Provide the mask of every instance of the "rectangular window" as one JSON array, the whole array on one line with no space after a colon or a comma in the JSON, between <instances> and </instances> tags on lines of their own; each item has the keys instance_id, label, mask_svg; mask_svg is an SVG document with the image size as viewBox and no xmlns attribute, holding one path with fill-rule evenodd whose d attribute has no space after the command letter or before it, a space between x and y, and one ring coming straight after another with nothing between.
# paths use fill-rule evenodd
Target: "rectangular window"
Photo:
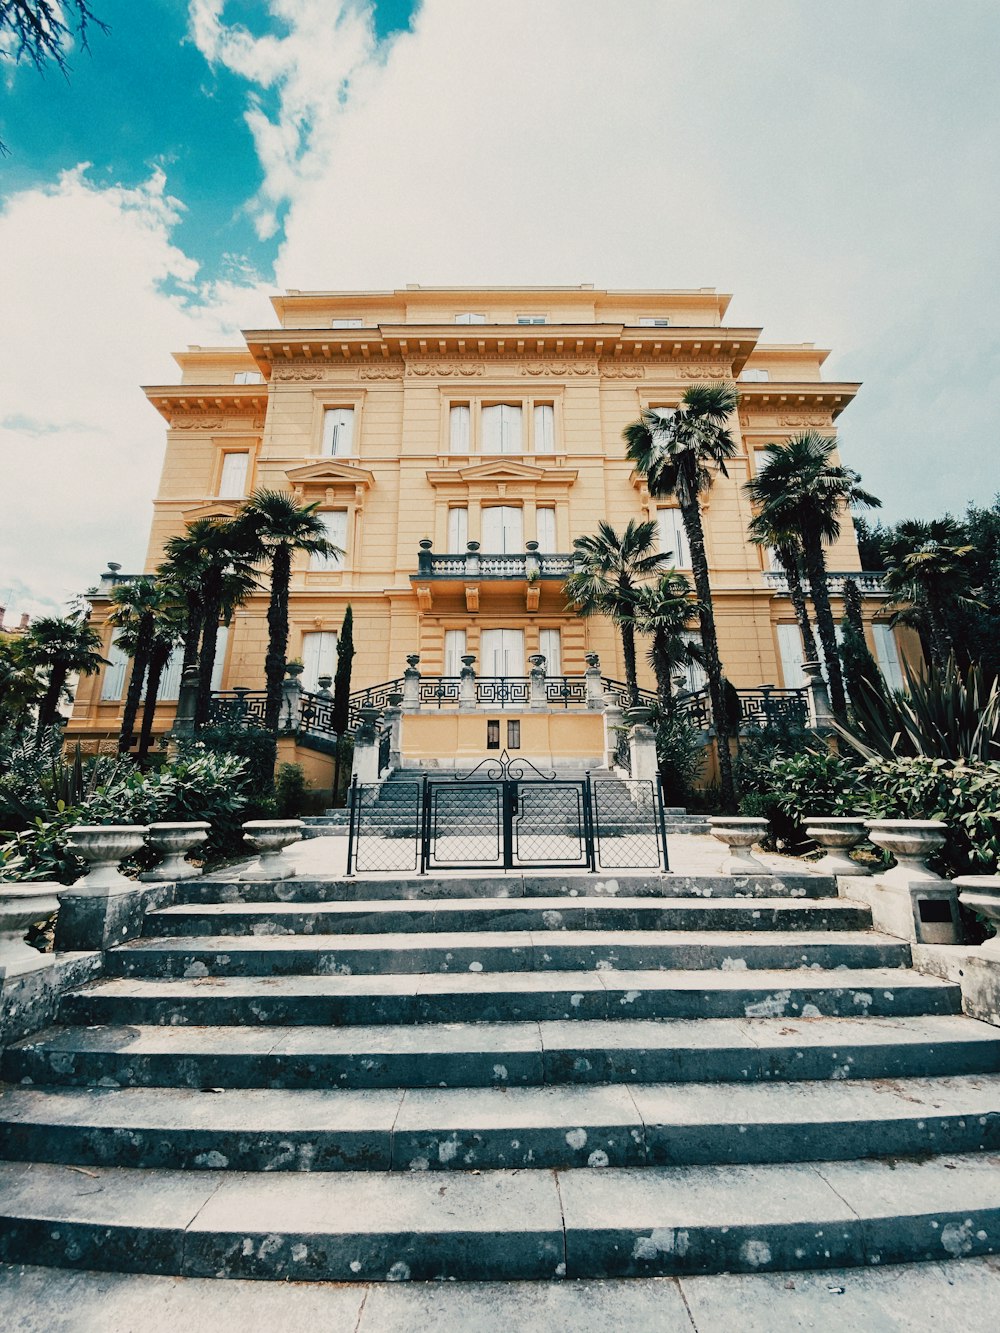
<instances>
[{"instance_id":1,"label":"rectangular window","mask_svg":"<svg viewBox=\"0 0 1000 1333\"><path fill-rule=\"evenodd\" d=\"M561 648L561 631L557 628L550 628L540 630L539 641L539 650L546 658L545 668L547 675L553 676L562 675Z\"/></svg>"},{"instance_id":2,"label":"rectangular window","mask_svg":"<svg viewBox=\"0 0 1000 1333\"><path fill-rule=\"evenodd\" d=\"M467 551L468 535L468 508L455 506L449 509L448 518L448 554L463 554Z\"/></svg>"},{"instance_id":3,"label":"rectangular window","mask_svg":"<svg viewBox=\"0 0 1000 1333\"><path fill-rule=\"evenodd\" d=\"M556 550L556 512L554 507L544 506L536 510L537 537L540 553L547 554L553 554Z\"/></svg>"},{"instance_id":4,"label":"rectangular window","mask_svg":"<svg viewBox=\"0 0 1000 1333\"><path fill-rule=\"evenodd\" d=\"M693 692L700 691L707 684L707 677L701 664L697 662L687 662L681 669L685 676L685 684L680 688ZM700 633L693 630L683 631L681 636L687 643L700 646L701 641Z\"/></svg>"},{"instance_id":5,"label":"rectangular window","mask_svg":"<svg viewBox=\"0 0 1000 1333\"><path fill-rule=\"evenodd\" d=\"M449 445L451 453L467 454L470 450L470 408L468 404L455 404L450 407L449 420Z\"/></svg>"},{"instance_id":6,"label":"rectangular window","mask_svg":"<svg viewBox=\"0 0 1000 1333\"><path fill-rule=\"evenodd\" d=\"M487 750L500 750L500 720L489 720L487 723Z\"/></svg>"},{"instance_id":7,"label":"rectangular window","mask_svg":"<svg viewBox=\"0 0 1000 1333\"><path fill-rule=\"evenodd\" d=\"M455 315L455 324L483 324L487 321L485 314L469 312L465 312Z\"/></svg>"},{"instance_id":8,"label":"rectangular window","mask_svg":"<svg viewBox=\"0 0 1000 1333\"><path fill-rule=\"evenodd\" d=\"M877 662L888 687L893 690L900 691L906 687L893 628L886 624L872 624L872 630L876 651Z\"/></svg>"},{"instance_id":9,"label":"rectangular window","mask_svg":"<svg viewBox=\"0 0 1000 1333\"><path fill-rule=\"evenodd\" d=\"M178 646L172 653L162 676L158 696L162 701L176 701L179 696L183 663L183 646ZM222 689L229 632L229 626L220 625L217 632L215 659L214 658L211 686L212 691Z\"/></svg>"},{"instance_id":10,"label":"rectangular window","mask_svg":"<svg viewBox=\"0 0 1000 1333\"><path fill-rule=\"evenodd\" d=\"M114 629L107 656L109 665L105 667L100 697L102 702L119 701L122 696L126 671L129 659L124 650L119 647L118 642L121 633L121 629Z\"/></svg>"},{"instance_id":11,"label":"rectangular window","mask_svg":"<svg viewBox=\"0 0 1000 1333\"><path fill-rule=\"evenodd\" d=\"M554 428L554 408L552 404L536 404L533 411L533 419L534 451L538 453L553 453L555 449Z\"/></svg>"},{"instance_id":12,"label":"rectangular window","mask_svg":"<svg viewBox=\"0 0 1000 1333\"><path fill-rule=\"evenodd\" d=\"M488 454L514 454L522 452L521 417L522 413L520 404L497 404L482 408L482 423L483 431L482 452Z\"/></svg>"},{"instance_id":13,"label":"rectangular window","mask_svg":"<svg viewBox=\"0 0 1000 1333\"><path fill-rule=\"evenodd\" d=\"M347 542L347 510L333 510L321 512L318 516L323 522L327 538L344 552ZM310 569L314 571L330 571L342 569L344 556L325 556L314 554L310 556Z\"/></svg>"},{"instance_id":14,"label":"rectangular window","mask_svg":"<svg viewBox=\"0 0 1000 1333\"><path fill-rule=\"evenodd\" d=\"M351 317L347 318L335 318L331 320L331 328L348 329L359 328L363 327L363 322L361 318Z\"/></svg>"},{"instance_id":15,"label":"rectangular window","mask_svg":"<svg viewBox=\"0 0 1000 1333\"><path fill-rule=\"evenodd\" d=\"M302 660L305 667L300 678L303 689L315 693L319 687L318 682L320 676L334 676L336 671L336 661L337 633L332 631L323 631L303 634Z\"/></svg>"},{"instance_id":16,"label":"rectangular window","mask_svg":"<svg viewBox=\"0 0 1000 1333\"><path fill-rule=\"evenodd\" d=\"M640 327L667 327L671 324L668 317L640 317L638 323Z\"/></svg>"},{"instance_id":17,"label":"rectangular window","mask_svg":"<svg viewBox=\"0 0 1000 1333\"><path fill-rule=\"evenodd\" d=\"M353 449L354 408L328 408L324 411L322 453L328 456L351 456Z\"/></svg>"},{"instance_id":18,"label":"rectangular window","mask_svg":"<svg viewBox=\"0 0 1000 1333\"><path fill-rule=\"evenodd\" d=\"M657 520L660 551L664 553L671 553L670 558L675 567L686 570L691 567L690 553L687 536L680 509L675 507L657 509Z\"/></svg>"},{"instance_id":19,"label":"rectangular window","mask_svg":"<svg viewBox=\"0 0 1000 1333\"><path fill-rule=\"evenodd\" d=\"M482 509L482 529L481 546L484 554L505 554L522 553L524 549L522 518L521 508L509 506L490 506Z\"/></svg>"},{"instance_id":20,"label":"rectangular window","mask_svg":"<svg viewBox=\"0 0 1000 1333\"><path fill-rule=\"evenodd\" d=\"M546 322L546 316L538 314L520 314L515 317L518 325L544 325Z\"/></svg>"},{"instance_id":21,"label":"rectangular window","mask_svg":"<svg viewBox=\"0 0 1000 1333\"><path fill-rule=\"evenodd\" d=\"M258 371L241 371L235 373L233 382L236 384L259 384L263 382L263 374Z\"/></svg>"},{"instance_id":22,"label":"rectangular window","mask_svg":"<svg viewBox=\"0 0 1000 1333\"><path fill-rule=\"evenodd\" d=\"M461 658L467 651L467 641L465 629L453 629L445 631L444 657L444 675L452 677L460 675L462 668Z\"/></svg>"},{"instance_id":23,"label":"rectangular window","mask_svg":"<svg viewBox=\"0 0 1000 1333\"><path fill-rule=\"evenodd\" d=\"M806 678L802 670L803 652L801 635L797 625L785 624L777 626L778 643L781 662L783 687L787 689L802 688L806 683Z\"/></svg>"},{"instance_id":24,"label":"rectangular window","mask_svg":"<svg viewBox=\"0 0 1000 1333\"><path fill-rule=\"evenodd\" d=\"M507 722L507 745L508 749L520 749L520 720L510 718Z\"/></svg>"},{"instance_id":25,"label":"rectangular window","mask_svg":"<svg viewBox=\"0 0 1000 1333\"><path fill-rule=\"evenodd\" d=\"M769 372L765 369L744 369L741 374L741 379L745 382L769 382Z\"/></svg>"},{"instance_id":26,"label":"rectangular window","mask_svg":"<svg viewBox=\"0 0 1000 1333\"><path fill-rule=\"evenodd\" d=\"M228 452L224 454L218 494L219 498L230 499L245 498L249 459L248 452Z\"/></svg>"}]
</instances>

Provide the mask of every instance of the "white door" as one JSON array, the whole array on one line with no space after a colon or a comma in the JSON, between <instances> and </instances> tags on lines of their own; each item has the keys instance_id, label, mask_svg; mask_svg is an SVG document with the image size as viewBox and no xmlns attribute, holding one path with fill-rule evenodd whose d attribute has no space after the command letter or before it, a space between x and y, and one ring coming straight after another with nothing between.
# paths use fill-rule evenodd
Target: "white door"
<instances>
[{"instance_id":1,"label":"white door","mask_svg":"<svg viewBox=\"0 0 1000 1333\"><path fill-rule=\"evenodd\" d=\"M490 506L482 509L482 529L481 546L484 554L523 553L524 548L523 539L522 512L519 507L505 506Z\"/></svg>"},{"instance_id":2,"label":"white door","mask_svg":"<svg viewBox=\"0 0 1000 1333\"><path fill-rule=\"evenodd\" d=\"M534 452L539 453L554 453L554 409L552 404L539 404L534 407L533 420Z\"/></svg>"},{"instance_id":3,"label":"white door","mask_svg":"<svg viewBox=\"0 0 1000 1333\"><path fill-rule=\"evenodd\" d=\"M302 658L304 669L300 678L302 688L307 691L316 692L318 688L318 677L326 675L334 676L336 671L336 661L337 633L330 631L306 633L303 637L303 649Z\"/></svg>"},{"instance_id":4,"label":"white door","mask_svg":"<svg viewBox=\"0 0 1000 1333\"><path fill-rule=\"evenodd\" d=\"M320 512L318 516L321 520L325 529L326 538L342 552L346 549L347 539L347 510L330 510ZM314 571L329 571L342 569L344 555L326 555L311 554L309 568Z\"/></svg>"},{"instance_id":5,"label":"white door","mask_svg":"<svg viewBox=\"0 0 1000 1333\"><path fill-rule=\"evenodd\" d=\"M787 689L795 689L803 687L806 682L802 669L803 655L802 639L798 626L793 624L784 624L777 627L778 642L781 662L783 687Z\"/></svg>"},{"instance_id":6,"label":"white door","mask_svg":"<svg viewBox=\"0 0 1000 1333\"><path fill-rule=\"evenodd\" d=\"M462 669L461 657L466 654L466 629L452 629L445 631L444 669L445 676L451 677L460 676Z\"/></svg>"},{"instance_id":7,"label":"white door","mask_svg":"<svg viewBox=\"0 0 1000 1333\"><path fill-rule=\"evenodd\" d=\"M468 538L468 508L455 506L450 508L448 514L448 554L466 554Z\"/></svg>"},{"instance_id":8,"label":"white door","mask_svg":"<svg viewBox=\"0 0 1000 1333\"><path fill-rule=\"evenodd\" d=\"M480 657L481 675L495 677L522 677L524 673L524 632L518 629L486 629L481 632L480 645Z\"/></svg>"},{"instance_id":9,"label":"white door","mask_svg":"<svg viewBox=\"0 0 1000 1333\"><path fill-rule=\"evenodd\" d=\"M470 407L466 403L451 406L449 429L451 453L468 453L470 449Z\"/></svg>"},{"instance_id":10,"label":"white door","mask_svg":"<svg viewBox=\"0 0 1000 1333\"><path fill-rule=\"evenodd\" d=\"M557 628L549 628L540 630L539 640L539 650L546 658L545 670L547 675L552 676L562 675L561 652L561 631Z\"/></svg>"},{"instance_id":11,"label":"white door","mask_svg":"<svg viewBox=\"0 0 1000 1333\"><path fill-rule=\"evenodd\" d=\"M537 538L540 552L544 554L556 552L556 512L554 507L544 506L536 509Z\"/></svg>"},{"instance_id":12,"label":"white door","mask_svg":"<svg viewBox=\"0 0 1000 1333\"><path fill-rule=\"evenodd\" d=\"M665 554L669 551L671 564L677 569L686 569L691 567L687 535L680 509L663 507L657 510L657 520L660 551Z\"/></svg>"}]
</instances>

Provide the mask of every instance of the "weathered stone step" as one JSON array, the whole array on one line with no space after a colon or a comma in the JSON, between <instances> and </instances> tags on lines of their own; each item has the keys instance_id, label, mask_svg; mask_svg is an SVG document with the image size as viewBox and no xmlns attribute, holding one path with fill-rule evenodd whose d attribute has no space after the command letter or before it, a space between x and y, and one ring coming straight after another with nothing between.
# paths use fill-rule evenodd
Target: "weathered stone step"
<instances>
[{"instance_id":1,"label":"weathered stone step","mask_svg":"<svg viewBox=\"0 0 1000 1333\"><path fill-rule=\"evenodd\" d=\"M873 1019L733 1019L604 1021L600 1020L400 1026L316 1027L161 1027L117 1026L51 1029L5 1050L1 1072L6 1081L61 1085L220 1087L479 1087L578 1083L687 1082L917 1077L1000 1072L1000 1030L961 1016Z\"/></svg>"},{"instance_id":2,"label":"weathered stone step","mask_svg":"<svg viewBox=\"0 0 1000 1333\"><path fill-rule=\"evenodd\" d=\"M624 972L612 971L436 974L432 975L249 977L105 979L63 997L59 1017L66 1024L206 1025L334 1025L520 1021L539 1021L547 1019L874 1016L959 1013L960 987L906 969L826 972L792 971Z\"/></svg>"},{"instance_id":3,"label":"weathered stone step","mask_svg":"<svg viewBox=\"0 0 1000 1333\"><path fill-rule=\"evenodd\" d=\"M536 874L484 872L475 876L467 873L444 876L395 875L273 881L239 881L219 874L182 881L176 887L176 902L189 904L275 902L317 903L364 900L440 900L532 898L635 897L718 899L778 898L787 899L837 899L837 887L833 877L808 874L761 875L756 877L711 875L687 876L654 872L614 874L557 873Z\"/></svg>"},{"instance_id":4,"label":"weathered stone step","mask_svg":"<svg viewBox=\"0 0 1000 1333\"><path fill-rule=\"evenodd\" d=\"M271 976L297 974L393 974L525 971L742 969L857 968L905 968L910 962L909 944L875 932L818 932L576 931L534 932L510 930L505 932L307 936L234 936L140 939L107 952L106 969L111 976Z\"/></svg>"},{"instance_id":5,"label":"weathered stone step","mask_svg":"<svg viewBox=\"0 0 1000 1333\"><path fill-rule=\"evenodd\" d=\"M233 1171L466 1170L710 1164L816 1160L1000 1150L1000 1075L930 1079L731 1085L668 1084L547 1088L238 1090L212 1094L186 1089L9 1088L0 1100L0 1158L104 1166Z\"/></svg>"},{"instance_id":6,"label":"weathered stone step","mask_svg":"<svg viewBox=\"0 0 1000 1333\"><path fill-rule=\"evenodd\" d=\"M582 930L729 931L860 931L872 924L869 907L838 899L816 902L783 899L727 900L678 899L670 901L600 897L570 899L556 897L517 901L508 899L428 900L414 902L358 901L351 902L176 905L148 913L144 932L150 936L301 935L420 932L578 931Z\"/></svg>"},{"instance_id":7,"label":"weathered stone step","mask_svg":"<svg viewBox=\"0 0 1000 1333\"><path fill-rule=\"evenodd\" d=\"M817 1268L994 1253L1000 1241L1000 1157L981 1155L902 1161L743 1166L461 1173L308 1173L260 1174L101 1169L96 1180L68 1165L0 1163L0 1261L200 1276L349 1281L447 1278L480 1279L625 1276Z\"/></svg>"}]
</instances>

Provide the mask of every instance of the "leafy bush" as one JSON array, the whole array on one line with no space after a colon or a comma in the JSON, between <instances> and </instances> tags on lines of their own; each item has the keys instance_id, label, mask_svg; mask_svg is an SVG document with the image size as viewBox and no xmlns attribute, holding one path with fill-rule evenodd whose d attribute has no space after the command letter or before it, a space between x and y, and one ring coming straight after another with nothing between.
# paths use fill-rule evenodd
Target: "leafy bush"
<instances>
[{"instance_id":1,"label":"leafy bush","mask_svg":"<svg viewBox=\"0 0 1000 1333\"><path fill-rule=\"evenodd\" d=\"M275 805L277 815L281 818L296 818L302 814L308 802L309 788L301 765L292 763L282 763L278 770L275 781Z\"/></svg>"},{"instance_id":2,"label":"leafy bush","mask_svg":"<svg viewBox=\"0 0 1000 1333\"><path fill-rule=\"evenodd\" d=\"M775 761L815 752L817 742L814 735L783 719L776 719L770 726L744 733L740 738L735 770L740 815L767 818L770 823L770 834L766 842L773 849L791 850L802 842L802 834L796 823L785 814L777 801L777 789L772 766Z\"/></svg>"},{"instance_id":3,"label":"leafy bush","mask_svg":"<svg viewBox=\"0 0 1000 1333\"><path fill-rule=\"evenodd\" d=\"M692 802L695 785L703 770L706 758L704 745L699 729L684 717L674 716L661 718L654 722L657 756L665 799L668 804L687 806Z\"/></svg>"},{"instance_id":4,"label":"leafy bush","mask_svg":"<svg viewBox=\"0 0 1000 1333\"><path fill-rule=\"evenodd\" d=\"M218 725L200 728L197 739L186 743L182 753L200 753L206 751L221 755L238 756L246 761L248 788L251 794L259 800L265 800L273 795L276 746L274 738L268 730L256 727Z\"/></svg>"}]
</instances>

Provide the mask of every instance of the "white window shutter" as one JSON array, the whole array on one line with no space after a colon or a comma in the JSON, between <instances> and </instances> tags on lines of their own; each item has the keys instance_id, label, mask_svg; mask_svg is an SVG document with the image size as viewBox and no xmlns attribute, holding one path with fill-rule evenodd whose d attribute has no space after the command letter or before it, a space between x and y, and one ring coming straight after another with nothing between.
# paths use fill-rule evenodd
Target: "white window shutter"
<instances>
[{"instance_id":1,"label":"white window shutter","mask_svg":"<svg viewBox=\"0 0 1000 1333\"><path fill-rule=\"evenodd\" d=\"M346 550L347 540L347 510L334 510L321 512L319 516L323 523L327 539L342 550ZM341 570L343 563L343 556L326 556L315 554L310 556L310 569L315 571Z\"/></svg>"},{"instance_id":2,"label":"white window shutter","mask_svg":"<svg viewBox=\"0 0 1000 1333\"><path fill-rule=\"evenodd\" d=\"M445 676L456 676L460 675L462 668L461 658L467 651L466 645L467 641L465 629L452 629L445 632L444 672Z\"/></svg>"},{"instance_id":3,"label":"white window shutter","mask_svg":"<svg viewBox=\"0 0 1000 1333\"><path fill-rule=\"evenodd\" d=\"M533 416L534 449L536 453L553 453L555 448L554 433L554 408L552 404L539 404L534 407Z\"/></svg>"},{"instance_id":4,"label":"white window shutter","mask_svg":"<svg viewBox=\"0 0 1000 1333\"><path fill-rule=\"evenodd\" d=\"M117 644L122 630L114 629L107 656L109 665L105 667L100 697L102 702L118 701L122 697L125 676L129 659L127 655Z\"/></svg>"},{"instance_id":5,"label":"white window shutter","mask_svg":"<svg viewBox=\"0 0 1000 1333\"><path fill-rule=\"evenodd\" d=\"M229 634L229 626L219 625L216 644L216 652L212 675L211 688L214 691L222 689L222 684L225 668L226 656Z\"/></svg>"},{"instance_id":6,"label":"white window shutter","mask_svg":"<svg viewBox=\"0 0 1000 1333\"><path fill-rule=\"evenodd\" d=\"M518 453L522 452L522 414L520 405L502 404L501 409L501 452L507 454Z\"/></svg>"},{"instance_id":7,"label":"white window shutter","mask_svg":"<svg viewBox=\"0 0 1000 1333\"><path fill-rule=\"evenodd\" d=\"M524 551L522 511L519 507L507 506L488 506L482 510L482 535L481 544L483 552L487 554L520 553Z\"/></svg>"},{"instance_id":8,"label":"white window shutter","mask_svg":"<svg viewBox=\"0 0 1000 1333\"><path fill-rule=\"evenodd\" d=\"M466 404L456 404L450 408L450 453L468 453L470 449L470 407Z\"/></svg>"},{"instance_id":9,"label":"white window shutter","mask_svg":"<svg viewBox=\"0 0 1000 1333\"><path fill-rule=\"evenodd\" d=\"M673 565L680 569L690 568L691 564L687 535L680 508L659 508L657 512L658 536L661 553L671 552L670 558Z\"/></svg>"},{"instance_id":10,"label":"white window shutter","mask_svg":"<svg viewBox=\"0 0 1000 1333\"><path fill-rule=\"evenodd\" d=\"M546 658L545 668L547 675L557 676L562 674L561 650L561 631L557 628L547 628L540 631L540 639L539 650Z\"/></svg>"},{"instance_id":11,"label":"white window shutter","mask_svg":"<svg viewBox=\"0 0 1000 1333\"><path fill-rule=\"evenodd\" d=\"M330 456L350 456L353 451L353 438L354 412L353 408L327 408L324 413L323 454Z\"/></svg>"},{"instance_id":12,"label":"white window shutter","mask_svg":"<svg viewBox=\"0 0 1000 1333\"><path fill-rule=\"evenodd\" d=\"M886 683L890 689L899 691L905 689L905 684L893 627L885 624L873 624L872 629L876 652L876 659Z\"/></svg>"},{"instance_id":13,"label":"white window shutter","mask_svg":"<svg viewBox=\"0 0 1000 1333\"><path fill-rule=\"evenodd\" d=\"M468 512L467 508L455 506L449 509L448 540L448 553L453 554L464 554L467 548L468 536Z\"/></svg>"},{"instance_id":14,"label":"white window shutter","mask_svg":"<svg viewBox=\"0 0 1000 1333\"><path fill-rule=\"evenodd\" d=\"M245 497L249 457L248 452L227 452L224 456L219 488L219 498L236 499Z\"/></svg>"},{"instance_id":15,"label":"white window shutter","mask_svg":"<svg viewBox=\"0 0 1000 1333\"><path fill-rule=\"evenodd\" d=\"M317 692L319 677L326 675L335 676L336 662L337 633L330 631L306 633L303 637L303 671L300 679L303 689L310 692Z\"/></svg>"},{"instance_id":16,"label":"white window shutter","mask_svg":"<svg viewBox=\"0 0 1000 1333\"><path fill-rule=\"evenodd\" d=\"M488 454L496 454L502 452L501 435L501 419L502 409L500 405L491 405L483 408L481 413L482 433L482 452Z\"/></svg>"},{"instance_id":17,"label":"white window shutter","mask_svg":"<svg viewBox=\"0 0 1000 1333\"><path fill-rule=\"evenodd\" d=\"M176 645L173 649L161 676L158 692L158 700L171 701L179 699L179 693L183 663L183 645Z\"/></svg>"},{"instance_id":18,"label":"white window shutter","mask_svg":"<svg viewBox=\"0 0 1000 1333\"><path fill-rule=\"evenodd\" d=\"M684 688L693 692L701 690L707 684L707 677L701 664L696 662L686 662L683 668L686 678L686 684ZM701 637L699 631L682 631L682 637L688 644L701 645Z\"/></svg>"},{"instance_id":19,"label":"white window shutter","mask_svg":"<svg viewBox=\"0 0 1000 1333\"><path fill-rule=\"evenodd\" d=\"M803 657L802 639L798 626L793 624L777 625L777 632L782 671L783 686L787 689L796 689L801 688L807 683L802 669Z\"/></svg>"},{"instance_id":20,"label":"white window shutter","mask_svg":"<svg viewBox=\"0 0 1000 1333\"><path fill-rule=\"evenodd\" d=\"M544 554L556 553L556 512L554 507L544 506L536 509L537 538L540 552Z\"/></svg>"}]
</instances>

